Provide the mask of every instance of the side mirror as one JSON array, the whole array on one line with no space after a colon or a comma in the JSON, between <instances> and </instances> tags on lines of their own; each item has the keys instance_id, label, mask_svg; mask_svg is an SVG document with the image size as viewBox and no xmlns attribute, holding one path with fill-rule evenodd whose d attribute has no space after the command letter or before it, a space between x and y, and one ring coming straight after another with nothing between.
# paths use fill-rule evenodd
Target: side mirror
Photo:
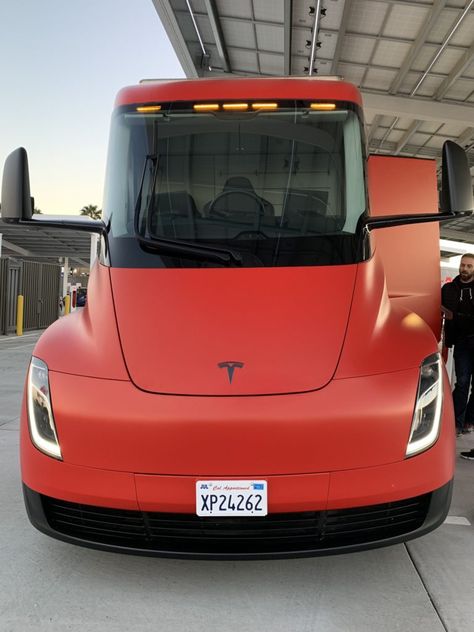
<instances>
[{"instance_id":1,"label":"side mirror","mask_svg":"<svg viewBox=\"0 0 474 632\"><path fill-rule=\"evenodd\" d=\"M1 202L1 216L3 221L7 223L17 223L24 220L31 220L33 212L33 201L30 195L30 189L27 151L23 148L18 148L7 157L4 168L3 176Z\"/></svg>"},{"instance_id":2,"label":"side mirror","mask_svg":"<svg viewBox=\"0 0 474 632\"><path fill-rule=\"evenodd\" d=\"M442 211L446 212L457 213L472 212L473 208L473 191L470 171L466 153L460 146L452 141L446 141L443 146L442 159L442 173L441 206Z\"/></svg>"}]
</instances>

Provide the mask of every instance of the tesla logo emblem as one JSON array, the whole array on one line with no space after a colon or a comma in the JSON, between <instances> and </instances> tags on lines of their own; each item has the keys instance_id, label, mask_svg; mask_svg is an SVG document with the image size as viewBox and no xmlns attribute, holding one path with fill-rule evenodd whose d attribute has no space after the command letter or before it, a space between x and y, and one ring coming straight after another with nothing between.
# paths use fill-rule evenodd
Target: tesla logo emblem
<instances>
[{"instance_id":1,"label":"tesla logo emblem","mask_svg":"<svg viewBox=\"0 0 474 632\"><path fill-rule=\"evenodd\" d=\"M234 372L236 368L242 368L244 367L244 363L235 361L225 361L227 362L222 362L218 363L218 367L221 368L226 368L228 374L229 382L232 383Z\"/></svg>"}]
</instances>

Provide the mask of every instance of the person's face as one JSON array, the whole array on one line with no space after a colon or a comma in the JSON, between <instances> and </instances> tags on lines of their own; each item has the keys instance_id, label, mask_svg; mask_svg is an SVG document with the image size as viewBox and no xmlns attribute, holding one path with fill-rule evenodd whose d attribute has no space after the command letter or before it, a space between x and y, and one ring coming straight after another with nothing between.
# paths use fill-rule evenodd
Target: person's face
<instances>
[{"instance_id":1,"label":"person's face","mask_svg":"<svg viewBox=\"0 0 474 632\"><path fill-rule=\"evenodd\" d=\"M462 282L469 282L474 279L474 259L470 257L462 257L460 264L459 272Z\"/></svg>"}]
</instances>

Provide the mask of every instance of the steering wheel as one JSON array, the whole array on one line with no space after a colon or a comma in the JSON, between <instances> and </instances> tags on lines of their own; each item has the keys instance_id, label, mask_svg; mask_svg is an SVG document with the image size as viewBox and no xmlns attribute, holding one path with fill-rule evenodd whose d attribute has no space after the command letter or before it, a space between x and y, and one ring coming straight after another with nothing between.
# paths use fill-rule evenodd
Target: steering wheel
<instances>
[{"instance_id":1,"label":"steering wheel","mask_svg":"<svg viewBox=\"0 0 474 632\"><path fill-rule=\"evenodd\" d=\"M210 202L207 212L209 216L213 215L217 217L228 217L232 211L222 211L214 208L217 202L227 196L237 194L249 197L258 203L259 207L259 212L257 226L257 232L260 226L260 221L265 212L264 204L261 198L254 193L248 190L238 188L222 192L218 195ZM242 214L253 214L252 211L242 211Z\"/></svg>"},{"instance_id":2,"label":"steering wheel","mask_svg":"<svg viewBox=\"0 0 474 632\"><path fill-rule=\"evenodd\" d=\"M248 236L252 237L253 236L258 236L258 238L264 239L268 239L268 235L263 232L264 231L256 230L243 230L245 231L241 231L230 239L234 240L238 240L243 237Z\"/></svg>"}]
</instances>

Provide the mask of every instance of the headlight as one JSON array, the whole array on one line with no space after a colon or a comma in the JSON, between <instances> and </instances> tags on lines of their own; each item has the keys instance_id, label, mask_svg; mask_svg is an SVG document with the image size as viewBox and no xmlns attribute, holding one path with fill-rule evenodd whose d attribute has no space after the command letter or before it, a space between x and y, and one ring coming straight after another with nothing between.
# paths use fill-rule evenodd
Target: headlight
<instances>
[{"instance_id":1,"label":"headlight","mask_svg":"<svg viewBox=\"0 0 474 632\"><path fill-rule=\"evenodd\" d=\"M425 450L434 444L439 435L443 396L442 369L442 362L440 354L436 353L426 358L421 364L417 395L410 436L406 451L406 456L411 456Z\"/></svg>"},{"instance_id":2,"label":"headlight","mask_svg":"<svg viewBox=\"0 0 474 632\"><path fill-rule=\"evenodd\" d=\"M57 436L54 420L51 403L48 374L48 368L45 363L37 358L33 357L30 366L28 375L27 394L28 419L31 438L36 447L43 452L55 458L61 459L61 452Z\"/></svg>"}]
</instances>

